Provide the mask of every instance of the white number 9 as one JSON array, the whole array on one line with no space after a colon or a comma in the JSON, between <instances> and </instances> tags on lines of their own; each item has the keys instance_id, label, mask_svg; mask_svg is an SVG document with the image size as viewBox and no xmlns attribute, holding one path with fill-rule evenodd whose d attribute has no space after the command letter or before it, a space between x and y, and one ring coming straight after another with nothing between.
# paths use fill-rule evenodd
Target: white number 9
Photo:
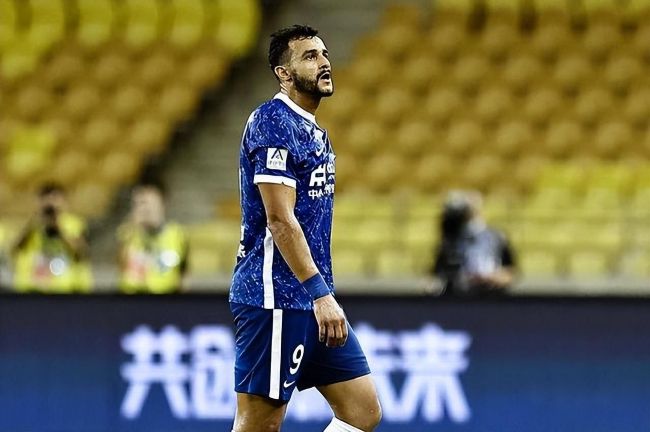
<instances>
[{"instance_id":1,"label":"white number 9","mask_svg":"<svg viewBox=\"0 0 650 432\"><path fill-rule=\"evenodd\" d=\"M292 361L295 366L290 367L290 374L295 374L298 370L302 361L304 353L304 346L300 343L295 349L292 356Z\"/></svg>"}]
</instances>

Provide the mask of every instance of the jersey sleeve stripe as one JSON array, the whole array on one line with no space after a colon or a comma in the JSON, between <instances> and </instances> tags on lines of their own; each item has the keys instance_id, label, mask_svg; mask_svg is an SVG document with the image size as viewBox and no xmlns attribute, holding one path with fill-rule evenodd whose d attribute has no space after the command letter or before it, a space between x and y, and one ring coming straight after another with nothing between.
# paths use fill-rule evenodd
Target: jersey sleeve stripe
<instances>
[{"instance_id":1,"label":"jersey sleeve stripe","mask_svg":"<svg viewBox=\"0 0 650 432\"><path fill-rule=\"evenodd\" d=\"M296 180L287 177L270 175L260 174L255 175L253 180L254 184L264 183L281 184L291 187L295 189L296 187Z\"/></svg>"}]
</instances>

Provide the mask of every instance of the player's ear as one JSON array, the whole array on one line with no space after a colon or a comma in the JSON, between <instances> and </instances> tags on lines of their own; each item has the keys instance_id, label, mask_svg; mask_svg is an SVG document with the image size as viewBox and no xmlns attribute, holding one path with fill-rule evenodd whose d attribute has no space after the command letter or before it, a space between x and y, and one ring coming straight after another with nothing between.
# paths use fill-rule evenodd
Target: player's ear
<instances>
[{"instance_id":1,"label":"player's ear","mask_svg":"<svg viewBox=\"0 0 650 432\"><path fill-rule=\"evenodd\" d=\"M292 79L288 69L284 66L279 65L274 68L274 71L280 82L290 82Z\"/></svg>"}]
</instances>

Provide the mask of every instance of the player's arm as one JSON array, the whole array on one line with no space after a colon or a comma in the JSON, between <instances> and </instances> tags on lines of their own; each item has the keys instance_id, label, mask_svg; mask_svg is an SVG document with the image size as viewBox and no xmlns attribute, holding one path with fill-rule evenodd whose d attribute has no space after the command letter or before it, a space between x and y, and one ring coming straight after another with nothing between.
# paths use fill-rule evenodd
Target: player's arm
<instances>
[{"instance_id":1,"label":"player's arm","mask_svg":"<svg viewBox=\"0 0 650 432\"><path fill-rule=\"evenodd\" d=\"M299 281L306 287L314 299L314 311L319 327L319 338L330 347L341 346L345 343L348 335L346 318L342 310L327 288L314 262L304 234L294 212L296 197L296 192L294 188L282 184L258 183L265 209L267 218L267 225L277 246L285 261Z\"/></svg>"}]
</instances>

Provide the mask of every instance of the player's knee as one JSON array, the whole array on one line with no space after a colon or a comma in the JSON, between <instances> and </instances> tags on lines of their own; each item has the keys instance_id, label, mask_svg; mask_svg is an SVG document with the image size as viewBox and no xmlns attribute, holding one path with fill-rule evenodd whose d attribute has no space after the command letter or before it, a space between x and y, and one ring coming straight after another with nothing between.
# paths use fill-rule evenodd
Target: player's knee
<instances>
[{"instance_id":1,"label":"player's knee","mask_svg":"<svg viewBox=\"0 0 650 432\"><path fill-rule=\"evenodd\" d=\"M347 423L355 427L364 431L372 431L377 427L381 420L382 416L382 410L379 402L376 400L362 407L363 408L358 408L348 412L340 413L336 416Z\"/></svg>"}]
</instances>

